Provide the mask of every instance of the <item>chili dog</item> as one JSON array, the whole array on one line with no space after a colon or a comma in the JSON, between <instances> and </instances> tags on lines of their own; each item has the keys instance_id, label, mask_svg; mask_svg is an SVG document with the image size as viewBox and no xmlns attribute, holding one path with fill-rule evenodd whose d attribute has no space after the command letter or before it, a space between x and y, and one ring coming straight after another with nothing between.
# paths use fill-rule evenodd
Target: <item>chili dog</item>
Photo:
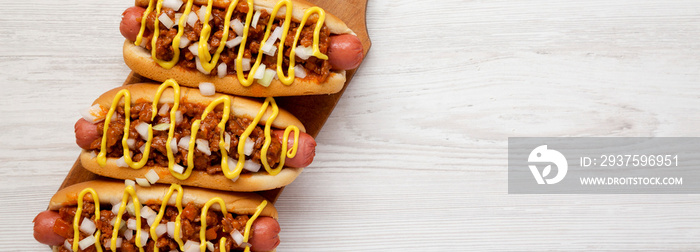
<instances>
[{"instance_id":1,"label":"chili dog","mask_svg":"<svg viewBox=\"0 0 700 252\"><path fill-rule=\"evenodd\" d=\"M157 81L173 78L186 86L196 87L201 81L214 83L218 92L257 97L305 95L312 94L329 94L339 92L345 83L345 70L357 68L363 59L363 49L360 39L341 20L319 8L300 0L235 0L231 1L225 0L136 0L135 5L125 10L120 25L120 32L126 39L123 49L125 63L136 73Z\"/></svg>"},{"instance_id":2,"label":"chili dog","mask_svg":"<svg viewBox=\"0 0 700 252\"><path fill-rule=\"evenodd\" d=\"M245 193L222 192L198 188L183 187L176 184L141 187L112 180L95 180L72 185L57 192L52 198L48 210L40 213L34 219L34 237L38 242L52 246L55 251L100 251L104 250L135 251L198 251L207 247L212 251L273 251L278 245L280 228L275 207L257 194Z\"/></svg>"},{"instance_id":3,"label":"chili dog","mask_svg":"<svg viewBox=\"0 0 700 252\"><path fill-rule=\"evenodd\" d=\"M96 99L93 105L75 125L76 143L84 149L80 156L83 167L99 175L114 178L142 181L146 179L151 183L173 183L229 191L260 191L282 187L292 182L313 159L316 144L299 120L286 111L279 109L272 98L267 98L264 103L249 99L221 94L203 96L199 90L179 86L174 80L168 80L162 84L133 84L111 90Z\"/></svg>"}]
</instances>

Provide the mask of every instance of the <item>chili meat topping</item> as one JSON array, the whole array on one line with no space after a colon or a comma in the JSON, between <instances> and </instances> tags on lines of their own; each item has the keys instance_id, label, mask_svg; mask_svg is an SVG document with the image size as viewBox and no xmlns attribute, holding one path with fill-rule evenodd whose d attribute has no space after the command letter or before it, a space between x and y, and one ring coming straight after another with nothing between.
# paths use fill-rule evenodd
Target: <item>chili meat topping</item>
<instances>
[{"instance_id":1,"label":"chili meat topping","mask_svg":"<svg viewBox=\"0 0 700 252\"><path fill-rule=\"evenodd\" d=\"M209 53L214 54L219 45L242 35L230 30L226 39L222 41L226 13L226 9L218 8L213 6L209 23L212 28L209 39ZM262 10L257 26L250 26L243 58L252 59L251 64L256 60L253 56L261 53L260 48L270 16L266 10ZM170 61L174 55L172 47L172 42L178 31L177 25L169 29L159 21L159 35L156 45L156 57L161 60ZM296 56L295 64L303 66L306 70L307 77L317 78L321 83L327 79L331 65L327 60L321 60L313 56L305 60ZM236 74L235 61L240 45L232 47L224 47L219 61L209 74L216 76L219 63L226 63L227 69L227 74ZM296 33L299 28L299 23L292 21L284 43L283 69L287 69L289 65L289 57ZM143 44L148 51L152 49L151 41L153 37L154 23L159 14L154 11L147 16L146 27L143 37L145 42ZM198 19L193 26L186 23L182 38L186 38L192 43L199 41L203 23ZM314 18L310 24L302 28L298 44L305 47L311 47L313 43L313 32L316 26ZM180 56L177 64L188 69L197 71L196 56L186 48L180 50L184 56ZM239 1L230 19L238 19L245 23L247 13L251 10L246 1ZM324 23L319 36L319 51L326 54L330 43L330 31ZM263 55L261 63L274 70L277 66L277 56L279 52L275 52L275 56ZM177 22L175 14L184 12L185 4L178 11L163 6L161 12ZM271 30L283 26L284 18L275 18ZM200 6L192 5L192 13L199 13ZM274 45L276 48L281 41L276 41Z\"/></svg>"},{"instance_id":2,"label":"chili meat topping","mask_svg":"<svg viewBox=\"0 0 700 252\"><path fill-rule=\"evenodd\" d=\"M240 246L236 245L230 235L235 230L243 234L245 230L245 226L250 217L246 215L233 216L230 212L225 216L220 212L209 210L206 216L206 240L211 241L214 246L214 251L220 251L220 242L221 237L228 237L225 241L226 251L244 250ZM181 217L181 234L183 243L189 240L200 242L201 208L189 202L183 209ZM76 206L67 206L59 209L60 218L56 220L53 229L55 233L67 239L68 243L72 245L74 232L72 223L77 210ZM114 220L117 211L101 210L99 220L95 221L95 226L101 233L99 239L101 246L108 247L111 242ZM154 244L161 251L179 250L178 243L167 232L156 238L150 236L143 248L147 251L153 251ZM118 233L122 240L119 251L132 252L139 251L135 239L141 239L133 235L135 231L130 229L125 224ZM175 222L178 214L177 207L167 206L161 222L153 225L164 224ZM86 201L83 205L80 221L81 225L84 218L94 220L95 214L95 203ZM141 224L141 236L147 235L150 229L147 220L142 217ZM121 217L121 223L126 223L130 220L134 221L135 217L126 210ZM160 209L160 204L149 204L144 205L157 213ZM100 204L100 209L112 209L111 205ZM82 251L96 251L94 244ZM79 232L81 240L90 235L83 232ZM69 251L66 247L60 246L58 251L63 252ZM132 232L132 236L128 239L123 235L127 232Z\"/></svg>"},{"instance_id":3,"label":"chili meat topping","mask_svg":"<svg viewBox=\"0 0 700 252\"><path fill-rule=\"evenodd\" d=\"M220 132L218 125L223 116L222 110L218 109L209 113L201 123L196 139L206 141L210 153L205 153L206 148L194 148L194 170L205 171L209 174L223 174L220 166L221 162L221 154L219 146ZM151 102L138 101L132 106L130 113L131 120L128 141L134 144L128 146L135 154L132 158L136 163L143 158L143 154L139 151L146 143L146 139L141 136L136 128L141 122L156 125L171 123L169 113L162 115L156 111L156 117L152 120L152 106ZM177 142L184 137L190 137L193 122L201 118L206 106L187 102L181 102L176 113L180 116L176 119L173 140ZM111 118L106 135L106 143L107 157L118 158L123 157L123 148L122 141L125 123L125 115L123 107L118 107L115 111L116 118ZM146 166L155 166L168 167L167 148L172 148L174 144L167 143L169 129L161 130L154 129L150 152ZM253 120L249 118L230 115L225 128L225 134L230 135L230 142L228 155L236 161L239 157L237 149L240 137ZM252 153L245 158L260 164L261 150L265 140L264 129L257 124L248 138L241 140L253 144ZM272 141L268 149L267 160L271 167L278 163L282 144L278 141ZM174 162L187 168L188 148L178 143L176 152L173 148ZM102 135L91 143L90 149L98 153L101 147ZM97 127L98 132L104 132L104 122ZM172 104L161 104L159 110L166 106L171 109Z\"/></svg>"}]
</instances>

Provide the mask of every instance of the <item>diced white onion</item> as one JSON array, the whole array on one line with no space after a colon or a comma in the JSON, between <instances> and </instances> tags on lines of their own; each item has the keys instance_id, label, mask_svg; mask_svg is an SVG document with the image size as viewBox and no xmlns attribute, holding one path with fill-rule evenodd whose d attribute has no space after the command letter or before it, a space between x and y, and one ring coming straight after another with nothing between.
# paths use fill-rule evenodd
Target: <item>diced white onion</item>
<instances>
[{"instance_id":1,"label":"diced white onion","mask_svg":"<svg viewBox=\"0 0 700 252\"><path fill-rule=\"evenodd\" d=\"M157 236L159 237L166 233L167 233L167 225L162 223L157 225L155 231Z\"/></svg>"},{"instance_id":2,"label":"diced white onion","mask_svg":"<svg viewBox=\"0 0 700 252\"><path fill-rule=\"evenodd\" d=\"M150 185L151 185L147 179L143 178L135 178L136 183L140 186L143 187L150 187Z\"/></svg>"},{"instance_id":3,"label":"diced white onion","mask_svg":"<svg viewBox=\"0 0 700 252\"><path fill-rule=\"evenodd\" d=\"M236 245L240 245L243 241L244 240L244 236L237 230L235 230L231 232L231 235Z\"/></svg>"},{"instance_id":4,"label":"diced white onion","mask_svg":"<svg viewBox=\"0 0 700 252\"><path fill-rule=\"evenodd\" d=\"M184 167L178 164L174 164L173 167L173 171L177 172L175 173L183 174L184 172Z\"/></svg>"},{"instance_id":5,"label":"diced white onion","mask_svg":"<svg viewBox=\"0 0 700 252\"><path fill-rule=\"evenodd\" d=\"M158 115L163 116L169 115L168 114L168 113L170 109L170 105L166 103L162 105L158 112Z\"/></svg>"},{"instance_id":6,"label":"diced white onion","mask_svg":"<svg viewBox=\"0 0 700 252\"><path fill-rule=\"evenodd\" d=\"M116 248L121 248L121 247L123 240L121 237L117 237L116 242ZM111 238L105 245L104 243L105 248L110 248L111 246Z\"/></svg>"},{"instance_id":7,"label":"diced white onion","mask_svg":"<svg viewBox=\"0 0 700 252\"><path fill-rule=\"evenodd\" d=\"M304 60L307 60L313 54L313 50L312 47L297 46L295 49L295 56L296 56Z\"/></svg>"},{"instance_id":8,"label":"diced white onion","mask_svg":"<svg viewBox=\"0 0 700 252\"><path fill-rule=\"evenodd\" d=\"M256 10L252 18L250 27L255 28L257 26L261 13L261 11L260 10Z\"/></svg>"},{"instance_id":9,"label":"diced white onion","mask_svg":"<svg viewBox=\"0 0 700 252\"><path fill-rule=\"evenodd\" d=\"M174 20L176 23L176 25L179 25L179 22L183 14L183 13L178 12L174 14L175 19Z\"/></svg>"},{"instance_id":10,"label":"diced white onion","mask_svg":"<svg viewBox=\"0 0 700 252\"><path fill-rule=\"evenodd\" d=\"M252 246L250 243L244 242L240 245L241 248L250 247Z\"/></svg>"},{"instance_id":11,"label":"diced white onion","mask_svg":"<svg viewBox=\"0 0 700 252\"><path fill-rule=\"evenodd\" d=\"M200 243L192 240L187 240L184 245L183 247L185 252L196 252L200 251L200 247L199 249Z\"/></svg>"},{"instance_id":12,"label":"diced white onion","mask_svg":"<svg viewBox=\"0 0 700 252\"><path fill-rule=\"evenodd\" d=\"M124 238L128 241L132 239L134 235L134 231L129 229L124 232Z\"/></svg>"},{"instance_id":13,"label":"diced white onion","mask_svg":"<svg viewBox=\"0 0 700 252\"><path fill-rule=\"evenodd\" d=\"M233 29L237 36L238 34L239 38L243 33L244 29L244 26L242 22L238 18L231 20L230 25L231 29Z\"/></svg>"},{"instance_id":14,"label":"diced white onion","mask_svg":"<svg viewBox=\"0 0 700 252\"><path fill-rule=\"evenodd\" d=\"M213 96L215 93L216 92L214 83L208 82L200 82L198 86L199 88L200 93L204 96Z\"/></svg>"},{"instance_id":15,"label":"diced white onion","mask_svg":"<svg viewBox=\"0 0 700 252\"><path fill-rule=\"evenodd\" d=\"M118 158L115 162L118 167L120 167L125 168L130 166L125 162L125 160L124 156L120 156L122 157Z\"/></svg>"},{"instance_id":16,"label":"diced white onion","mask_svg":"<svg viewBox=\"0 0 700 252\"><path fill-rule=\"evenodd\" d=\"M270 56L274 56L277 49L278 48L273 45L279 39L283 32L282 27L277 26L266 41L260 48L266 55Z\"/></svg>"},{"instance_id":17,"label":"diced white onion","mask_svg":"<svg viewBox=\"0 0 700 252\"><path fill-rule=\"evenodd\" d=\"M227 160L227 164L229 167L229 169L231 169L237 165L236 161L231 157L229 156ZM232 182L236 182L238 180L239 176L234 177L236 178L231 179Z\"/></svg>"},{"instance_id":18,"label":"diced white onion","mask_svg":"<svg viewBox=\"0 0 700 252\"><path fill-rule=\"evenodd\" d=\"M249 137L245 139L244 153L246 156L250 156L253 152L254 150L254 146L255 142L250 138Z\"/></svg>"},{"instance_id":19,"label":"diced white onion","mask_svg":"<svg viewBox=\"0 0 700 252\"><path fill-rule=\"evenodd\" d=\"M158 131L162 131L169 130L170 126L170 123L161 123L156 125L151 129Z\"/></svg>"},{"instance_id":20,"label":"diced white onion","mask_svg":"<svg viewBox=\"0 0 700 252\"><path fill-rule=\"evenodd\" d=\"M199 19L200 22L203 23L207 22L213 19L213 15L210 14L209 19L210 20L205 21L206 14L207 10L207 6L201 6L201 8L197 11L197 15Z\"/></svg>"},{"instance_id":21,"label":"diced white onion","mask_svg":"<svg viewBox=\"0 0 700 252\"><path fill-rule=\"evenodd\" d=\"M196 139L195 141L196 145L196 149L207 155L211 155L211 152L209 147L209 143L207 140L203 139Z\"/></svg>"},{"instance_id":22,"label":"diced white onion","mask_svg":"<svg viewBox=\"0 0 700 252\"><path fill-rule=\"evenodd\" d=\"M262 79L264 77L266 66L265 64L260 64L258 68L256 70L254 74L254 79Z\"/></svg>"},{"instance_id":23,"label":"diced white onion","mask_svg":"<svg viewBox=\"0 0 700 252\"><path fill-rule=\"evenodd\" d=\"M112 206L112 211L115 215L118 214L119 209L121 205L121 202L117 202L119 203L114 203ZM113 225L114 225L114 224L116 220L116 218L113 218L110 224Z\"/></svg>"},{"instance_id":24,"label":"diced white onion","mask_svg":"<svg viewBox=\"0 0 700 252\"><path fill-rule=\"evenodd\" d=\"M130 214L129 215L133 216L137 215L135 213L135 207L133 203L133 201L130 201L127 205L126 207L126 211Z\"/></svg>"},{"instance_id":25,"label":"diced white onion","mask_svg":"<svg viewBox=\"0 0 700 252\"><path fill-rule=\"evenodd\" d=\"M67 250L72 252L73 251L72 248L72 243L68 242L68 240L67 238L64 242L64 246Z\"/></svg>"},{"instance_id":26,"label":"diced white onion","mask_svg":"<svg viewBox=\"0 0 700 252\"><path fill-rule=\"evenodd\" d=\"M96 224L91 220L87 218L83 218L82 222L79 227L79 230L89 235L91 235L95 233L96 229Z\"/></svg>"},{"instance_id":27,"label":"diced white onion","mask_svg":"<svg viewBox=\"0 0 700 252\"><path fill-rule=\"evenodd\" d=\"M166 7L172 9L177 12L180 8L183 3L183 1L181 0L164 0L162 3L162 7Z\"/></svg>"},{"instance_id":28,"label":"diced white onion","mask_svg":"<svg viewBox=\"0 0 700 252\"><path fill-rule=\"evenodd\" d=\"M295 65L294 69L295 77L301 78L305 78L307 74L306 70L303 66L299 65Z\"/></svg>"},{"instance_id":29,"label":"diced white onion","mask_svg":"<svg viewBox=\"0 0 700 252\"><path fill-rule=\"evenodd\" d=\"M251 59L249 58L242 58L242 64L241 62L242 71L249 71L251 68Z\"/></svg>"},{"instance_id":30,"label":"diced white onion","mask_svg":"<svg viewBox=\"0 0 700 252\"><path fill-rule=\"evenodd\" d=\"M176 138L172 138L174 139L171 139L170 144L169 144L171 149L173 153L178 153L179 149L178 151L177 139Z\"/></svg>"},{"instance_id":31,"label":"diced white onion","mask_svg":"<svg viewBox=\"0 0 700 252\"><path fill-rule=\"evenodd\" d=\"M179 48L183 48L188 47L191 41L186 37L182 36L181 38L180 36Z\"/></svg>"},{"instance_id":32,"label":"diced white onion","mask_svg":"<svg viewBox=\"0 0 700 252\"><path fill-rule=\"evenodd\" d=\"M104 120L105 116L105 112L101 107L99 104L95 104L95 105L80 111L81 116L87 121L90 122L95 123Z\"/></svg>"},{"instance_id":33,"label":"diced white onion","mask_svg":"<svg viewBox=\"0 0 700 252\"><path fill-rule=\"evenodd\" d=\"M183 119L182 112L178 110L175 114L176 120L175 119L176 124L179 124Z\"/></svg>"},{"instance_id":34,"label":"diced white onion","mask_svg":"<svg viewBox=\"0 0 700 252\"><path fill-rule=\"evenodd\" d=\"M198 56L198 47L199 49L198 43L195 43L191 45L188 48L194 56Z\"/></svg>"},{"instance_id":35,"label":"diced white onion","mask_svg":"<svg viewBox=\"0 0 700 252\"><path fill-rule=\"evenodd\" d=\"M89 247L95 244L95 240L96 241L94 236L88 236L83 239L84 240L79 241L79 248L82 250L84 250Z\"/></svg>"},{"instance_id":36,"label":"diced white onion","mask_svg":"<svg viewBox=\"0 0 700 252\"><path fill-rule=\"evenodd\" d=\"M197 70L203 73L208 75L209 73L210 75L210 71L206 71L203 66L202 67L201 61L199 57L196 57L195 60Z\"/></svg>"},{"instance_id":37,"label":"diced white onion","mask_svg":"<svg viewBox=\"0 0 700 252\"><path fill-rule=\"evenodd\" d=\"M175 222L167 222L166 225L167 233L170 238L174 238L175 236Z\"/></svg>"},{"instance_id":38,"label":"diced white onion","mask_svg":"<svg viewBox=\"0 0 700 252\"><path fill-rule=\"evenodd\" d=\"M175 23L166 13L162 13L159 17L158 19L166 28L171 29L175 24Z\"/></svg>"},{"instance_id":39,"label":"diced white onion","mask_svg":"<svg viewBox=\"0 0 700 252\"><path fill-rule=\"evenodd\" d=\"M265 87L267 87L269 86L276 75L276 71L272 69L266 68L264 72L264 74L263 78L257 81L260 84Z\"/></svg>"},{"instance_id":40,"label":"diced white onion","mask_svg":"<svg viewBox=\"0 0 700 252\"><path fill-rule=\"evenodd\" d=\"M140 235L140 237L141 245L145 246L147 243L149 236L150 236L148 231L144 230L141 230Z\"/></svg>"},{"instance_id":41,"label":"diced white onion","mask_svg":"<svg viewBox=\"0 0 700 252\"><path fill-rule=\"evenodd\" d=\"M116 240L116 248L121 248L123 241L124 240L120 237L119 236Z\"/></svg>"},{"instance_id":42,"label":"diced white onion","mask_svg":"<svg viewBox=\"0 0 700 252\"><path fill-rule=\"evenodd\" d=\"M140 153L145 153L146 144L143 144L139 149Z\"/></svg>"},{"instance_id":43,"label":"diced white onion","mask_svg":"<svg viewBox=\"0 0 700 252\"><path fill-rule=\"evenodd\" d=\"M198 19L198 17L195 12L190 12L188 15L186 23L193 27L196 23Z\"/></svg>"},{"instance_id":44,"label":"diced white onion","mask_svg":"<svg viewBox=\"0 0 700 252\"><path fill-rule=\"evenodd\" d=\"M129 149L133 150L135 148L136 140L131 138L127 139L127 145Z\"/></svg>"},{"instance_id":45,"label":"diced white onion","mask_svg":"<svg viewBox=\"0 0 700 252\"><path fill-rule=\"evenodd\" d=\"M227 64L223 62L221 62L217 67L217 75L220 79L221 78L225 77L228 73Z\"/></svg>"},{"instance_id":46,"label":"diced white onion","mask_svg":"<svg viewBox=\"0 0 700 252\"><path fill-rule=\"evenodd\" d=\"M225 150L228 152L230 151L231 137L231 135L227 133L224 133Z\"/></svg>"},{"instance_id":47,"label":"diced white onion","mask_svg":"<svg viewBox=\"0 0 700 252\"><path fill-rule=\"evenodd\" d=\"M134 187L136 183L135 182L134 180L129 179L125 179L125 186L128 186L126 187L130 186Z\"/></svg>"},{"instance_id":48,"label":"diced white onion","mask_svg":"<svg viewBox=\"0 0 700 252\"><path fill-rule=\"evenodd\" d=\"M188 135L181 137L180 140L178 142L178 146L185 149L189 149L189 144L191 137Z\"/></svg>"},{"instance_id":49,"label":"diced white onion","mask_svg":"<svg viewBox=\"0 0 700 252\"><path fill-rule=\"evenodd\" d=\"M142 138L142 139L147 140L148 138L148 132L149 124L148 124L144 122L141 122L135 126L135 129L139 134Z\"/></svg>"},{"instance_id":50,"label":"diced white onion","mask_svg":"<svg viewBox=\"0 0 700 252\"><path fill-rule=\"evenodd\" d=\"M206 244L208 251L214 251L214 245L211 241L207 241Z\"/></svg>"},{"instance_id":51,"label":"diced white onion","mask_svg":"<svg viewBox=\"0 0 700 252\"><path fill-rule=\"evenodd\" d=\"M157 216L157 213L149 207L146 205L144 205L141 209L141 217L147 219L147 222L149 226L151 226L155 220Z\"/></svg>"},{"instance_id":52,"label":"diced white onion","mask_svg":"<svg viewBox=\"0 0 700 252\"><path fill-rule=\"evenodd\" d=\"M259 171L261 167L261 163L259 163L255 162L250 159L249 159L244 162L243 169L247 170L251 172L257 172Z\"/></svg>"},{"instance_id":53,"label":"diced white onion","mask_svg":"<svg viewBox=\"0 0 700 252\"><path fill-rule=\"evenodd\" d=\"M149 183L154 184L160 179L160 178L156 171L152 169L145 174L145 178L147 179Z\"/></svg>"},{"instance_id":54,"label":"diced white onion","mask_svg":"<svg viewBox=\"0 0 700 252\"><path fill-rule=\"evenodd\" d=\"M242 36L238 36L226 42L226 47L231 48L239 45L242 41L243 37Z\"/></svg>"},{"instance_id":55,"label":"diced white onion","mask_svg":"<svg viewBox=\"0 0 700 252\"><path fill-rule=\"evenodd\" d=\"M137 227L136 219L132 218L131 218L127 220L127 229L131 230L135 230L140 227Z\"/></svg>"}]
</instances>

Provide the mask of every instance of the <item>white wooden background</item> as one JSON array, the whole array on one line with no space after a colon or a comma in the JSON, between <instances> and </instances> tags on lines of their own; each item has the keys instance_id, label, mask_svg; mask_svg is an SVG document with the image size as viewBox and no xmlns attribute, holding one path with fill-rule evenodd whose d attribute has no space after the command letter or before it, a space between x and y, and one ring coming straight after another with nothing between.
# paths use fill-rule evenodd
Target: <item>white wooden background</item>
<instances>
[{"instance_id":1,"label":"white wooden background","mask_svg":"<svg viewBox=\"0 0 700 252\"><path fill-rule=\"evenodd\" d=\"M284 192L277 203L282 227L280 251L307 251L578 250L700 250L700 195L507 195L507 137L521 136L700 136L700 2L693 0L646 1L596 0L556 1L455 1L371 1L368 6L367 25L374 46L319 136L316 161ZM80 117L77 111L89 105L101 92L122 83L128 72L121 55L122 36L117 31L121 13L132 1L80 1L0 0L0 251L49 251L32 238L32 218L46 206L80 151L74 143L73 124Z\"/></svg>"}]
</instances>

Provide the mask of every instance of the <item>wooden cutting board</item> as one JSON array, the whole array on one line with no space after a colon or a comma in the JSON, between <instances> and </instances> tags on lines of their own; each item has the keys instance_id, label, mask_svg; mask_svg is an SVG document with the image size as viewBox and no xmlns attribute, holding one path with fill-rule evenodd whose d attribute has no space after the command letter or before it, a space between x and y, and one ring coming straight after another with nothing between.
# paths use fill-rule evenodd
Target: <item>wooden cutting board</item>
<instances>
[{"instance_id":1,"label":"wooden cutting board","mask_svg":"<svg viewBox=\"0 0 700 252\"><path fill-rule=\"evenodd\" d=\"M338 93L330 95L297 96L276 98L278 105L298 117L305 126L308 134L312 136L316 137L350 82L356 70L347 71L347 81L342 90ZM366 14L367 0L310 0L309 2L315 4L344 21L358 36L362 43L365 55L368 53L371 43L367 32L365 20ZM63 188L76 183L97 179L101 177L85 169L80 163L78 158L70 170L59 189ZM273 190L258 192L266 198L274 203L281 193L283 188ZM124 85L133 83L146 82L152 81L132 72L125 80Z\"/></svg>"}]
</instances>

